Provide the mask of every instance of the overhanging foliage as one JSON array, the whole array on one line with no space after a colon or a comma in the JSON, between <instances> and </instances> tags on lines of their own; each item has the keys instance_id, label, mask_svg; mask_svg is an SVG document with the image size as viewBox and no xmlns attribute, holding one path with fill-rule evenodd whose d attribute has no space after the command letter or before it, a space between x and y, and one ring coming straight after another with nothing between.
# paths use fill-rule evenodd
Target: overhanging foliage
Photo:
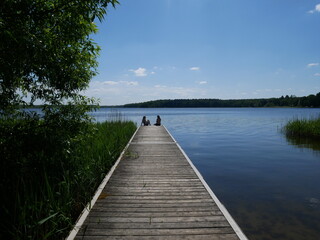
<instances>
[{"instance_id":1,"label":"overhanging foliage","mask_svg":"<svg viewBox=\"0 0 320 240\"><path fill-rule=\"evenodd\" d=\"M97 31L94 19L102 20L106 13L108 4L115 6L118 0L1 0L0 6L0 111L11 112L20 105L31 105L36 99L44 103L57 105L68 99L73 99L83 90L87 88L90 80L96 73L97 63L96 58L100 48L89 36Z\"/></svg>"}]
</instances>

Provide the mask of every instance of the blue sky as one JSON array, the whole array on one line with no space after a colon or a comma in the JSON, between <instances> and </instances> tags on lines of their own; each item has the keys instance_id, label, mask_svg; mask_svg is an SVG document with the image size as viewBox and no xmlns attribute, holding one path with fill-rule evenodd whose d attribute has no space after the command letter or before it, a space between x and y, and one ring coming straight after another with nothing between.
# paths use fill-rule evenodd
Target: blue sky
<instances>
[{"instance_id":1,"label":"blue sky","mask_svg":"<svg viewBox=\"0 0 320 240\"><path fill-rule=\"evenodd\" d=\"M99 31L93 38L101 47L98 70L99 74L92 79L86 95L100 99L101 105L114 105L160 99L208 98L231 99L276 97L283 95L303 96L320 92L320 0L163 0L121 0L116 9L109 8L108 14L102 23L97 23Z\"/></svg>"}]
</instances>

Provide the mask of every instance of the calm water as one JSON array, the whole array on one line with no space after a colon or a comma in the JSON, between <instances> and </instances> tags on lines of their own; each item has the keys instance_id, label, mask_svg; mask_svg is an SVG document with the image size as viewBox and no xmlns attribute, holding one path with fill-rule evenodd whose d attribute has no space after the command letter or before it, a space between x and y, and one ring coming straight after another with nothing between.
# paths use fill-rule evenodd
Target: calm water
<instances>
[{"instance_id":1,"label":"calm water","mask_svg":"<svg viewBox=\"0 0 320 240\"><path fill-rule=\"evenodd\" d=\"M293 139L288 139L278 130L290 119L300 117L319 116L320 109L291 109L235 108L233 109L118 109L129 120L133 120L139 125L144 114L154 124L156 115L160 115L164 124L183 148L220 200L226 207L235 219L249 239L295 239L320 240L320 149L319 144ZM101 109L93 114L98 121L103 121L110 116L110 109Z\"/></svg>"}]
</instances>

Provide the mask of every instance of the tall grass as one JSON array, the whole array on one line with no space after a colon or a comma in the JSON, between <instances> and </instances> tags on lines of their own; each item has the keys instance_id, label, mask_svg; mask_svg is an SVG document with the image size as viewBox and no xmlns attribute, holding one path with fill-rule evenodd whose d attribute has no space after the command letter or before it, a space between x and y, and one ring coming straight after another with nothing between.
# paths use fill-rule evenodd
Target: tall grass
<instances>
[{"instance_id":1,"label":"tall grass","mask_svg":"<svg viewBox=\"0 0 320 240\"><path fill-rule=\"evenodd\" d=\"M297 119L289 121L284 127L284 131L287 136L302 137L307 137L316 138L320 139L320 117L313 119Z\"/></svg>"},{"instance_id":2,"label":"tall grass","mask_svg":"<svg viewBox=\"0 0 320 240\"><path fill-rule=\"evenodd\" d=\"M107 115L107 121L112 122L123 121L127 121L127 120L124 114L123 114L117 109L115 109L111 108Z\"/></svg>"},{"instance_id":3,"label":"tall grass","mask_svg":"<svg viewBox=\"0 0 320 240\"><path fill-rule=\"evenodd\" d=\"M39 119L10 121L5 119L0 119L1 127L0 141L2 165L0 172L1 176L0 189L2 198L0 214L1 223L0 228L0 239L62 239L66 236L85 205L89 202L94 192L125 146L136 129L136 125L132 122L124 122L118 121L99 123L86 123L76 130L77 134L69 134L74 126L62 124L48 130L46 123Z\"/></svg>"}]
</instances>

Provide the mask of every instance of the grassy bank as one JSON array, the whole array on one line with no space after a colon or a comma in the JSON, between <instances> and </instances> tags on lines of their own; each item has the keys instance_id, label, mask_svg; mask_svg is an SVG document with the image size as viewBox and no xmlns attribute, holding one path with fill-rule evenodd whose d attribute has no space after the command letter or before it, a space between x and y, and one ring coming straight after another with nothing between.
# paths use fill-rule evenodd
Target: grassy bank
<instances>
[{"instance_id":1,"label":"grassy bank","mask_svg":"<svg viewBox=\"0 0 320 240\"><path fill-rule=\"evenodd\" d=\"M68 120L68 124L55 121L56 126L47 127L50 123L32 118L21 120L1 120L1 128L0 141L2 166L0 171L1 177L0 188L3 198L1 204L1 212L0 239L62 239L66 236L85 205L88 203L96 189L127 143L136 129L135 123L125 122L85 123L80 126Z\"/></svg>"},{"instance_id":2,"label":"grassy bank","mask_svg":"<svg viewBox=\"0 0 320 240\"><path fill-rule=\"evenodd\" d=\"M320 139L320 117L313 119L300 119L292 120L287 123L284 128L284 131L287 136L298 137L307 137Z\"/></svg>"}]
</instances>

